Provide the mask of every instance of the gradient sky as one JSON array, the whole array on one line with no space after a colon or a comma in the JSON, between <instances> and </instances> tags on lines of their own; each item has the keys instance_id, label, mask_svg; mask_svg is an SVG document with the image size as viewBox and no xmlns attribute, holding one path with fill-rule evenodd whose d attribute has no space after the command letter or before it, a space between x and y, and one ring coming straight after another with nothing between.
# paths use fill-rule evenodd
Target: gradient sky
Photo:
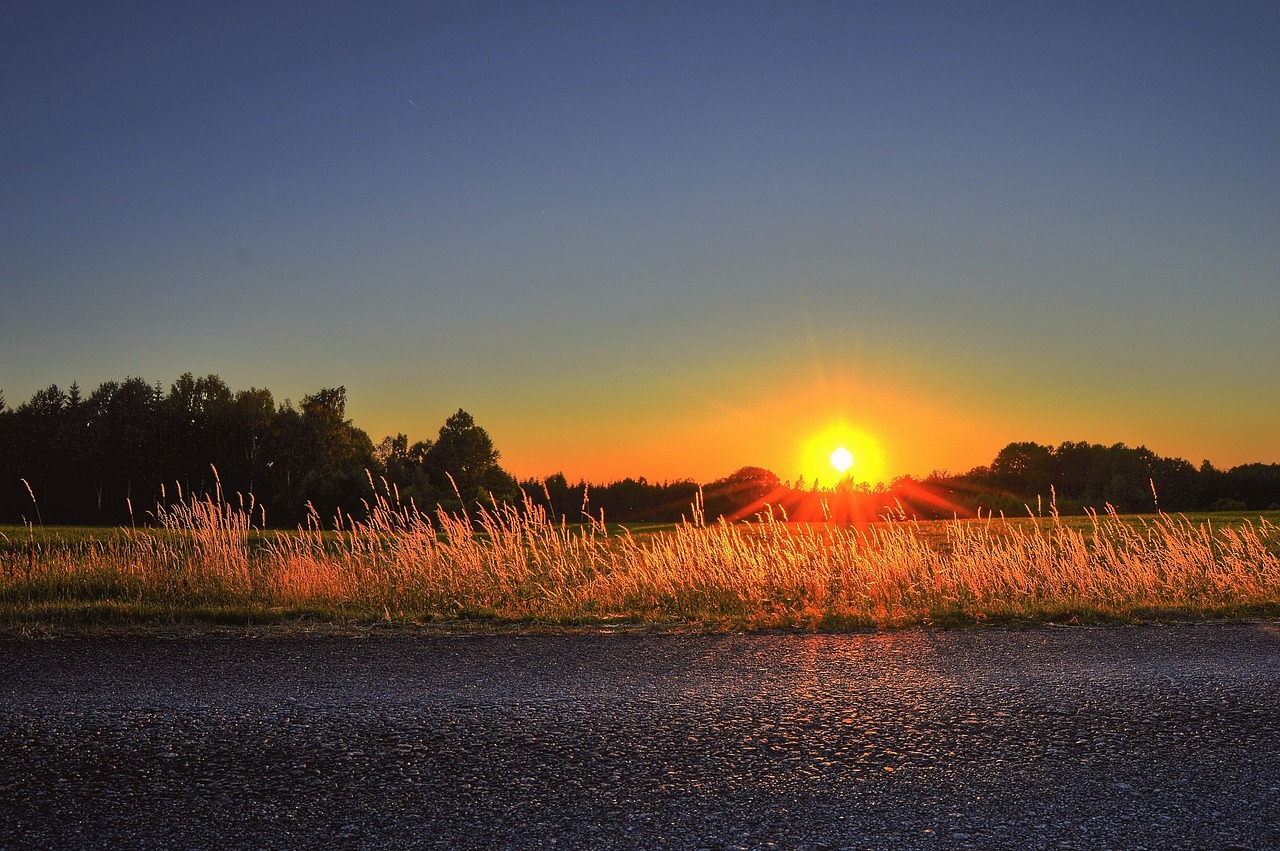
<instances>
[{"instance_id":1,"label":"gradient sky","mask_svg":"<svg viewBox=\"0 0 1280 851\"><path fill-rule=\"evenodd\" d=\"M12 407L43 387L139 376L168 386L181 372L217 373L234 389L268 386L279 400L345 384L351 417L375 439L399 432L426 439L460 406L487 428L516 476L717 478L747 464L813 477L803 447L842 422L881 458L861 476L968 470L1012 440L1119 442L1221 466L1280 458L1280 3L482 3L3 3L0 12L0 387Z\"/></svg>"}]
</instances>

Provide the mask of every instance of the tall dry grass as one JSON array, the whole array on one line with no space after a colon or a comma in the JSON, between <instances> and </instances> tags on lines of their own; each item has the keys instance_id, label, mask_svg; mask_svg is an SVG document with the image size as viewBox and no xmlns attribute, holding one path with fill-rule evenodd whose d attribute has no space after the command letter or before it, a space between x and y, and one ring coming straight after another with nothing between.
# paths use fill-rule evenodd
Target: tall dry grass
<instances>
[{"instance_id":1,"label":"tall dry grass","mask_svg":"<svg viewBox=\"0 0 1280 851\"><path fill-rule=\"evenodd\" d=\"M612 533L600 522L572 526L553 519L536 503L479 508L468 517L402 505L383 490L368 507L367 519L337 518L326 531L317 516L295 533L259 536L252 502L190 497L155 511L156 526L77 546L46 546L6 565L0 579L0 610L9 619L100 617L188 620L282 618L308 613L319 618L418 622L475 619L572 625L622 621L715 628L898 626L917 623L1027 622L1273 615L1280 611L1280 528L1264 519L1224 529L1169 514L1138 522L1113 514L1093 515L1087 528L1071 528L1053 514L1028 526L994 518L926 525L903 520L864 527L796 525L766 514L749 523L705 522L700 505L674 530L652 534Z\"/></svg>"}]
</instances>

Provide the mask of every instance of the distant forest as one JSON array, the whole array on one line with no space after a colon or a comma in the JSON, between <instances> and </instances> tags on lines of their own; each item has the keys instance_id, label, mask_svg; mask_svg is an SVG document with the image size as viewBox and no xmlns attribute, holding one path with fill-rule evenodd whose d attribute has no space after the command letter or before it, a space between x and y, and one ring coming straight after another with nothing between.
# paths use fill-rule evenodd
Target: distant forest
<instances>
[{"instance_id":1,"label":"distant forest","mask_svg":"<svg viewBox=\"0 0 1280 851\"><path fill-rule=\"evenodd\" d=\"M315 520L329 528L339 515L361 518L377 491L428 513L439 507L454 512L527 499L570 522L585 520L671 522L690 516L696 501L707 518L750 518L765 512L790 520L864 522L885 518L945 518L1002 512L1010 516L1049 512L1050 499L1062 515L1113 507L1120 512L1280 509L1280 464L1248 464L1224 470L1157 455L1144 447L1067 442L1055 447L1028 442L1010 443L987 465L955 475L937 471L922 479L903 477L875 488L845 484L827 490L784 481L768 470L747 466L715 482L624 480L606 483L569 482L563 474L519 482L499 465L500 455L488 433L464 410L449 416L434 438L412 442L402 433L376 443L346 417L346 388L325 388L294 402L278 402L268 389L231 390L216 374L198 378L187 372L167 389L139 378L105 382L86 397L74 382L66 391L52 385L11 409L0 392L0 523L146 525L156 507L188 496L221 493L233 503L252 494L256 523L288 529Z\"/></svg>"}]
</instances>

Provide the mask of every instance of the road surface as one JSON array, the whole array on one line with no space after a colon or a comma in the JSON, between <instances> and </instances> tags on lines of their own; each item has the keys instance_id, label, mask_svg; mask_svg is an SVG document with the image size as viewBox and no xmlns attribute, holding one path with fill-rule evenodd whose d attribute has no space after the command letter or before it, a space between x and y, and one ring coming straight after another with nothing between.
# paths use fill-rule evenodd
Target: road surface
<instances>
[{"instance_id":1,"label":"road surface","mask_svg":"<svg viewBox=\"0 0 1280 851\"><path fill-rule=\"evenodd\" d=\"M11 848L262 847L435 848L1280 848L1280 625L1254 624L1011 631L918 631L833 635L222 638L0 641L0 846Z\"/></svg>"}]
</instances>

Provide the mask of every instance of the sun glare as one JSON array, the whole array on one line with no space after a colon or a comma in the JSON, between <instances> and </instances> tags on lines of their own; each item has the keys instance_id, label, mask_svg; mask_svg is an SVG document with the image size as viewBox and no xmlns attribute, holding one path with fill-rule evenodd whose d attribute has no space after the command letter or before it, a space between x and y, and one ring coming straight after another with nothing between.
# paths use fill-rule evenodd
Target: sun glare
<instances>
[{"instance_id":1,"label":"sun glare","mask_svg":"<svg viewBox=\"0 0 1280 851\"><path fill-rule=\"evenodd\" d=\"M821 486L833 486L842 481L873 484L881 481L885 473L884 453L878 441L867 433L844 424L835 424L808 438L800 448L800 473L808 484L817 483Z\"/></svg>"}]
</instances>

